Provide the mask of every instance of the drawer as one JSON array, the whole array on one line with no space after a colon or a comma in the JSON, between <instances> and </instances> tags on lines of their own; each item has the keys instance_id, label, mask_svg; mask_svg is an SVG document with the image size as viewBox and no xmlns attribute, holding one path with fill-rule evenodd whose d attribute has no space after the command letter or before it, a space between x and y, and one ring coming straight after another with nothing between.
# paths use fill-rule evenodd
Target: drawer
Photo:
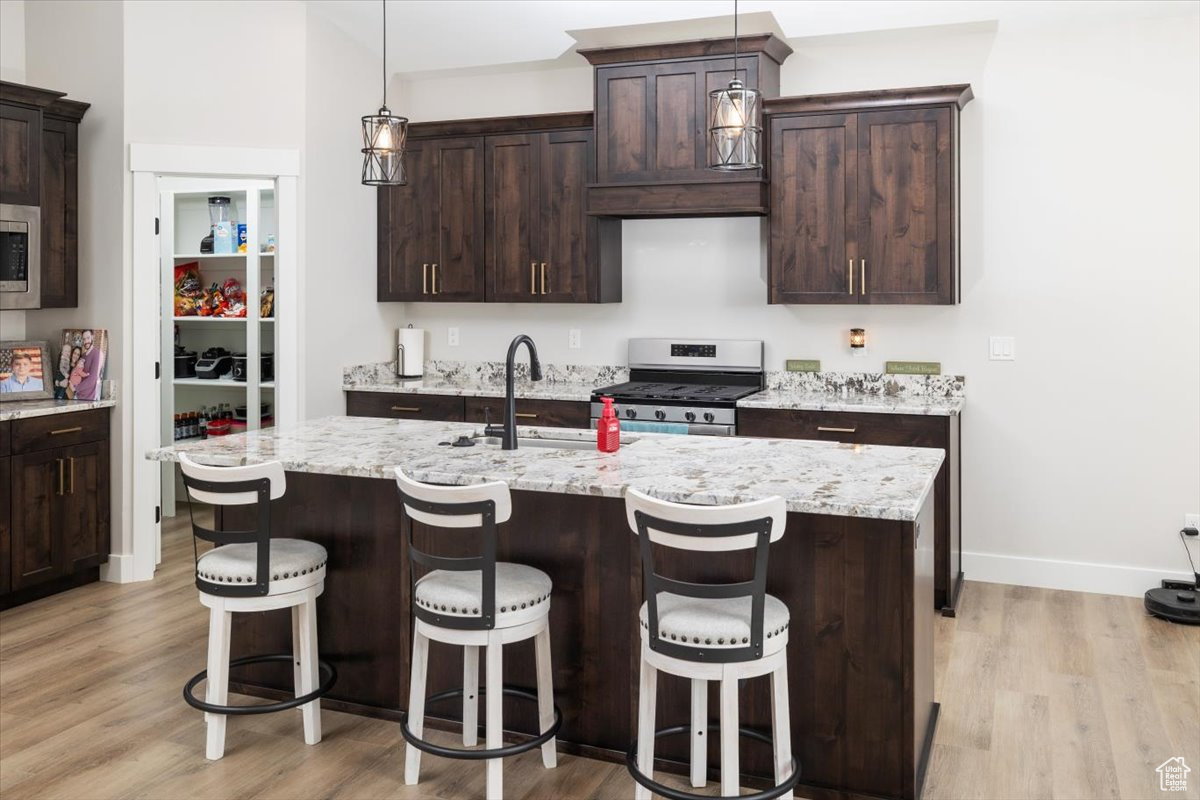
<instances>
[{"instance_id":1,"label":"drawer","mask_svg":"<svg viewBox=\"0 0 1200 800\"><path fill-rule=\"evenodd\" d=\"M808 439L879 445L947 448L949 439L948 418L939 416L816 411L781 409L738 409L738 435L743 436Z\"/></svg>"},{"instance_id":2,"label":"drawer","mask_svg":"<svg viewBox=\"0 0 1200 800\"><path fill-rule=\"evenodd\" d=\"M381 417L403 419L418 419L440 421L464 421L463 397L424 394L365 392L346 392L346 407L348 416Z\"/></svg>"},{"instance_id":3,"label":"drawer","mask_svg":"<svg viewBox=\"0 0 1200 800\"><path fill-rule=\"evenodd\" d=\"M11 439L11 451L14 455L109 439L109 409L95 409L22 419L12 420Z\"/></svg>"},{"instance_id":4,"label":"drawer","mask_svg":"<svg viewBox=\"0 0 1200 800\"><path fill-rule=\"evenodd\" d=\"M516 421L518 425L553 427L578 428L587 429L590 425L590 406L588 402L576 401L542 400L526 400L518 399L515 403ZM485 421L485 408L493 424L501 424L505 399L468 397L465 402L466 421L481 423Z\"/></svg>"},{"instance_id":5,"label":"drawer","mask_svg":"<svg viewBox=\"0 0 1200 800\"><path fill-rule=\"evenodd\" d=\"M0 424L0 457L4 457L10 455L11 451L11 423L8 421L2 421Z\"/></svg>"}]
</instances>

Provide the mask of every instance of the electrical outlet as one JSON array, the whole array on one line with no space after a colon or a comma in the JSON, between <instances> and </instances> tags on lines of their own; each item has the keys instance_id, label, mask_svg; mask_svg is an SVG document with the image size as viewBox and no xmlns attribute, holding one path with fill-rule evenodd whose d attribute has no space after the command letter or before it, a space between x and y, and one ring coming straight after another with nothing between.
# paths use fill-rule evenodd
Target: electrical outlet
<instances>
[{"instance_id":1,"label":"electrical outlet","mask_svg":"<svg viewBox=\"0 0 1200 800\"><path fill-rule=\"evenodd\" d=\"M569 349L580 349L582 345L581 343L582 337L580 329L569 329L568 336L568 345Z\"/></svg>"},{"instance_id":2,"label":"electrical outlet","mask_svg":"<svg viewBox=\"0 0 1200 800\"><path fill-rule=\"evenodd\" d=\"M455 347L459 346L460 340L459 331L459 327L449 327L447 330L447 342L448 346Z\"/></svg>"},{"instance_id":3,"label":"electrical outlet","mask_svg":"<svg viewBox=\"0 0 1200 800\"><path fill-rule=\"evenodd\" d=\"M1200 530L1200 514L1185 514L1185 523L1184 527L1194 528Z\"/></svg>"},{"instance_id":4,"label":"electrical outlet","mask_svg":"<svg viewBox=\"0 0 1200 800\"><path fill-rule=\"evenodd\" d=\"M1015 338L1004 336L991 336L989 342L989 359L996 361L1008 361L1015 360Z\"/></svg>"}]
</instances>

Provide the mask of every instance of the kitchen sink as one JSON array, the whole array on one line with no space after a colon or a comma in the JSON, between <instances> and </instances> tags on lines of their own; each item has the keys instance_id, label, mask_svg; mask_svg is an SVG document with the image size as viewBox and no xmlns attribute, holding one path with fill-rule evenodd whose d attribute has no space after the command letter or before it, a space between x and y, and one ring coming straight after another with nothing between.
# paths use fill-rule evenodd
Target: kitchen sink
<instances>
[{"instance_id":1,"label":"kitchen sink","mask_svg":"<svg viewBox=\"0 0 1200 800\"><path fill-rule=\"evenodd\" d=\"M586 439L569 439L518 437L518 449L529 447L534 448L584 450L596 450L596 443L594 438ZM472 438L476 443L489 446L499 447L502 443L502 439L497 436L476 436Z\"/></svg>"}]
</instances>

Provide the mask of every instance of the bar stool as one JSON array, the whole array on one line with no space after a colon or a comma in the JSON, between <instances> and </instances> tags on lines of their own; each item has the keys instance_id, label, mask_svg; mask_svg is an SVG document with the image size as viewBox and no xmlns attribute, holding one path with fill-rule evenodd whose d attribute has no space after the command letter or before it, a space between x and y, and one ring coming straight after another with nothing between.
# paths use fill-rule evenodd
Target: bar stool
<instances>
[{"instance_id":1,"label":"bar stool","mask_svg":"<svg viewBox=\"0 0 1200 800\"><path fill-rule=\"evenodd\" d=\"M260 714L301 707L305 742L312 746L322 739L319 698L328 692L336 680L336 669L318 657L316 599L323 592L327 553L321 545L303 540L270 537L270 501L283 495L286 488L285 473L280 462L235 467L215 467L198 464L182 453L179 460L191 510L193 500L218 506L256 505L257 521L252 530L217 531L198 526L192 513L193 537L219 546L196 556L196 582L202 604L210 609L207 669L190 678L182 692L186 703L205 712L207 727L206 758L217 761L224 753L226 716ZM292 608L293 653L250 656L229 661L232 613L270 610ZM229 671L232 667L265 662L287 662L293 664L294 698L280 702L247 706L227 706ZM203 701L194 696L194 688L207 678L206 697ZM317 686L318 669L323 678Z\"/></svg>"},{"instance_id":2,"label":"bar stool","mask_svg":"<svg viewBox=\"0 0 1200 800\"><path fill-rule=\"evenodd\" d=\"M448 758L487 760L486 797L495 800L503 797L502 758L541 747L544 768L556 767L556 734L561 724L561 711L554 705L548 620L553 582L543 571L519 564L496 561L496 526L511 517L511 499L508 487L503 481L469 486L441 486L414 481L397 468L396 474L403 505L410 520L441 529L475 528L481 531L481 556L455 559L427 554L413 546L411 525L407 545L411 563L431 570L419 578L413 569L411 591L415 619L408 709L400 727L406 742L405 784L418 783L421 751ZM479 647L485 647L486 749L473 750L435 745L422 739L425 704L462 696L463 700L463 746L477 746ZM425 696L429 640L464 646L463 688ZM519 744L503 746L502 696L507 695L538 703L540 735ZM503 685L503 645L534 638L538 693Z\"/></svg>"},{"instance_id":3,"label":"bar stool","mask_svg":"<svg viewBox=\"0 0 1200 800\"><path fill-rule=\"evenodd\" d=\"M639 536L645 600L640 609L641 655L637 737L627 753L627 766L636 783L635 798L648 800L652 792L674 800L690 800L701 796L669 787L653 780L654 742L657 737L691 733L691 786L700 788L707 782L707 732L719 729L721 761L721 796L752 800L790 799L800 773L791 748L786 651L789 617L786 604L765 592L769 544L783 537L787 511L782 497L729 506L698 506L662 501L630 487L625 497L629 527ZM665 577L656 572L654 545L693 552L718 554L751 549L755 551L753 579L734 583L692 583ZM773 744L775 787L750 795L740 795L738 735ZM738 725L738 681L769 674L772 681L772 737ZM691 679L691 724L654 729L658 671ZM708 724L707 681L720 681L720 725Z\"/></svg>"}]
</instances>

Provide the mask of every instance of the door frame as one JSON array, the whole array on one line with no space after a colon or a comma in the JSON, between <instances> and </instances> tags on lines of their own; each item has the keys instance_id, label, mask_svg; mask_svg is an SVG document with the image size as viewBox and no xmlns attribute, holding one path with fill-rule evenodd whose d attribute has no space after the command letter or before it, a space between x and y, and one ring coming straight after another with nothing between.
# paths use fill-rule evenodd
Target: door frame
<instances>
[{"instance_id":1,"label":"door frame","mask_svg":"<svg viewBox=\"0 0 1200 800\"><path fill-rule=\"evenodd\" d=\"M159 211L159 178L188 178L266 179L275 181L277 219L276 295L295 297L293 314L276 322L277 349L276 362L276 421L281 425L297 423L304 415L303 379L301 310L304 286L303 244L300 240L299 209L300 154L299 150L131 143L128 164L132 175L132 275L125 288L124 340L130 343L127 374L128 396L121 410L126 429L132 432L122 443L124 527L132 533L130 553L112 553L102 579L120 583L151 580L159 559L161 527L161 471L158 463L145 458L146 453L162 446L160 429L161 407L160 377L155 376L154 364L160 363L159 374L165 374L161 360L160 238L155 224Z\"/></svg>"}]
</instances>

